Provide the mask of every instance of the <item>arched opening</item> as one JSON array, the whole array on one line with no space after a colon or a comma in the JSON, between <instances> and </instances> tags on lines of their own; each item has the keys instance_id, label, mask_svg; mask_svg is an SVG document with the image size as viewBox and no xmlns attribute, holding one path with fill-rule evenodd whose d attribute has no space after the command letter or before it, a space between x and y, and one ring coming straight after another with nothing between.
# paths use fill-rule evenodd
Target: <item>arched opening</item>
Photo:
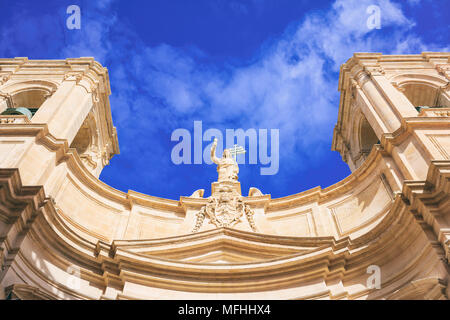
<instances>
[{"instance_id":1,"label":"arched opening","mask_svg":"<svg viewBox=\"0 0 450 320\"><path fill-rule=\"evenodd\" d=\"M79 130L77 134L70 145L70 148L76 149L79 156L81 160L90 171L94 173L94 172L98 166L99 158L99 143L98 138L97 127L94 115L91 112L86 118Z\"/></svg>"},{"instance_id":2,"label":"arched opening","mask_svg":"<svg viewBox=\"0 0 450 320\"><path fill-rule=\"evenodd\" d=\"M70 146L71 148L75 148L80 156L84 154L88 149L91 144L91 139L92 139L89 127L87 126L83 126L79 131Z\"/></svg>"},{"instance_id":3,"label":"arched opening","mask_svg":"<svg viewBox=\"0 0 450 320\"><path fill-rule=\"evenodd\" d=\"M364 162L371 152L374 145L379 144L379 140L375 132L372 128L371 125L360 110L353 110L352 117L351 128L348 133L347 141L345 144L345 154L344 161L348 164L351 171L358 169Z\"/></svg>"},{"instance_id":4,"label":"arched opening","mask_svg":"<svg viewBox=\"0 0 450 320\"><path fill-rule=\"evenodd\" d=\"M7 115L26 115L30 119L36 112L49 95L47 91L42 89L30 89L28 90L22 91L12 95L11 99L12 103L7 109L2 112L2 114Z\"/></svg>"},{"instance_id":5,"label":"arched opening","mask_svg":"<svg viewBox=\"0 0 450 320\"><path fill-rule=\"evenodd\" d=\"M375 144L379 143L379 140L374 131L367 120L364 118L361 120L360 129L359 139L360 143L360 149L364 159L368 156L372 149Z\"/></svg>"},{"instance_id":6,"label":"arched opening","mask_svg":"<svg viewBox=\"0 0 450 320\"><path fill-rule=\"evenodd\" d=\"M450 107L445 99L443 99L442 92L439 87L435 87L427 84L419 83L409 83L402 86L403 92L408 99L414 106L419 112L423 108L433 108Z\"/></svg>"}]
</instances>

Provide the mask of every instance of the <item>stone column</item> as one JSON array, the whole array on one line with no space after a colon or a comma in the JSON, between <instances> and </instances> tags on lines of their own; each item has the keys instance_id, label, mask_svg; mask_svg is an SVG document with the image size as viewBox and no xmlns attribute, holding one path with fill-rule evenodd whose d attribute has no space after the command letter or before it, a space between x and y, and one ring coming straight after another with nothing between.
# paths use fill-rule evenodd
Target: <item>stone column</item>
<instances>
[{"instance_id":1,"label":"stone column","mask_svg":"<svg viewBox=\"0 0 450 320\"><path fill-rule=\"evenodd\" d=\"M381 81L379 79L374 77L380 77L374 72L370 75L364 70L360 70L355 76L355 80L356 80L360 88L369 101L374 110L381 120L386 131L390 133L391 133L398 129L401 124L400 117L395 113L382 93L378 88L377 81Z\"/></svg>"},{"instance_id":2,"label":"stone column","mask_svg":"<svg viewBox=\"0 0 450 320\"><path fill-rule=\"evenodd\" d=\"M43 103L31 120L32 123L39 124L47 124L50 134L59 139L66 139L69 145L70 145L80 128L83 122L93 105L92 95L87 89L87 84L83 82L81 73L70 72L66 75L64 80L52 96ZM17 165L19 169L23 184L41 184L45 185L49 173L55 168L56 154L50 151L43 145L34 143Z\"/></svg>"},{"instance_id":3,"label":"stone column","mask_svg":"<svg viewBox=\"0 0 450 320\"><path fill-rule=\"evenodd\" d=\"M384 71L380 68L378 70L371 72L373 82L378 89L382 94L386 101L391 107L393 111L399 119L409 117L417 117L418 113L414 106L408 99L404 94L394 87L391 83L384 75Z\"/></svg>"},{"instance_id":4,"label":"stone column","mask_svg":"<svg viewBox=\"0 0 450 320\"><path fill-rule=\"evenodd\" d=\"M32 119L32 123L47 123L50 133L58 139L67 139L69 144L72 142L93 104L92 95L86 88L78 83L81 79L81 74L70 74L66 75L65 79L52 96L44 102Z\"/></svg>"}]
</instances>

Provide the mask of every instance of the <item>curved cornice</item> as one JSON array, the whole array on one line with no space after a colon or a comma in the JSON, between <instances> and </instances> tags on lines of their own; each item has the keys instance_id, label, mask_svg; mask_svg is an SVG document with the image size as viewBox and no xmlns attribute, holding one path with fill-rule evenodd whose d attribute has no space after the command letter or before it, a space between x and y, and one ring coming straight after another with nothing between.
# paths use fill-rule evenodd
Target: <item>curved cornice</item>
<instances>
[{"instance_id":1,"label":"curved cornice","mask_svg":"<svg viewBox=\"0 0 450 320\"><path fill-rule=\"evenodd\" d=\"M111 270L116 270L115 275L119 282L131 281L159 287L196 292L212 291L229 292L245 292L289 287L301 283L338 276L343 279L363 273L368 264L380 263L401 252L403 247L411 245L420 234L412 237L406 230L411 230L411 216L405 214L405 204L399 194L391 211L373 231L359 238L351 240L347 238L336 241L333 237L305 238L270 236L237 230L223 228L190 235L161 239L134 241L115 241L110 245L106 243L93 243L81 238L69 228L65 224L58 215L51 201L45 202L44 213L32 227L31 236L37 247L41 247L43 252L52 256L52 261L60 261L62 269L73 263L83 267L82 277L101 284L105 277L112 277ZM263 247L272 245L283 246L292 250L294 247L310 249L260 261L240 264L217 264L180 261L154 256L145 252L146 248L161 245L171 244L175 247L179 244L188 244L195 252L195 242L201 241L213 243L225 242L231 239L245 243L250 249L253 243ZM256 280L269 274L273 276L273 282L264 281L264 286ZM192 280L178 281L179 276ZM236 282L228 283L231 279L240 280ZM104 271L107 265L109 272ZM406 273L412 267L408 266ZM235 271L230 275L230 269Z\"/></svg>"},{"instance_id":2,"label":"curved cornice","mask_svg":"<svg viewBox=\"0 0 450 320\"><path fill-rule=\"evenodd\" d=\"M330 278L350 279L364 273L369 264L382 264L399 254L407 247L411 246L421 235L419 229L411 234L412 217L406 214L404 201L398 196L393 210L385 217L376 230L357 239L351 240L347 238L337 241L332 237L325 237L316 239L274 236L269 236L242 231L223 228L196 234L162 239L135 241L115 241L111 244L97 244L92 254L79 252L79 242L68 241L61 232L62 227L56 220L43 224L44 220L40 220L39 225L33 228L33 233L40 245L46 242L45 252L56 257L69 256L71 260L87 269L82 273L82 277L101 284L104 278L114 277L121 283L132 282L155 287L193 292L246 292L282 289L314 281L320 282ZM254 262L235 264L218 264L189 262L159 257L148 253L147 248L170 243L176 248L178 244L189 245L195 255L196 243L200 240L210 244L224 242L231 240L248 242L247 247L252 248L252 243L264 247L275 243L279 246L309 248L310 250L282 255L278 257ZM394 284L405 273L411 272L424 256L430 254L431 247L420 249L416 260L409 264L392 279L385 279L384 285ZM58 219L48 202L46 208L47 213L42 217ZM64 233L69 236L72 231L65 229ZM93 242L88 246L93 250ZM265 278L263 284L259 279ZM101 276L101 270L106 270ZM271 280L266 279L269 274ZM73 234L69 237L77 237Z\"/></svg>"},{"instance_id":3,"label":"curved cornice","mask_svg":"<svg viewBox=\"0 0 450 320\"><path fill-rule=\"evenodd\" d=\"M68 167L74 175L88 187L103 197L110 199L130 208L134 203L142 205L180 213L184 212L183 208L188 204L197 207L203 206L207 200L203 198L180 197L180 201L157 197L144 194L130 190L126 193L116 189L104 183L89 172L85 167L75 149L69 148L66 140L55 138L49 133L46 124L9 124L7 125L0 125L0 134L5 135L19 135L36 136L39 143L43 144L51 151L56 152L56 158L58 163L65 161ZM319 186L299 193L284 197L278 198L272 198L268 195L256 197L243 197L246 203L258 205L259 203L266 204L269 211L292 205L300 205L312 199L321 202L334 197L339 194L350 190L372 173L380 159L380 147L375 147L363 164L346 178L324 189ZM397 136L406 131L406 125L411 122L413 125L415 119L410 119L410 122L405 123L405 127L392 136ZM442 121L442 119L427 119L429 123L433 122ZM417 125L421 125L419 121Z\"/></svg>"}]
</instances>

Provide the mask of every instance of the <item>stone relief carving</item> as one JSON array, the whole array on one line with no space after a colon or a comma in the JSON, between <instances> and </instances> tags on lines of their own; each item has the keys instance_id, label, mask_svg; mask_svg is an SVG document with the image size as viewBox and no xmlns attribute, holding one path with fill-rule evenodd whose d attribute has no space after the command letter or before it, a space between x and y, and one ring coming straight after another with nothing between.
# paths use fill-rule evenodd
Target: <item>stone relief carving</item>
<instances>
[{"instance_id":1,"label":"stone relief carving","mask_svg":"<svg viewBox=\"0 0 450 320\"><path fill-rule=\"evenodd\" d=\"M437 64L436 67L437 71L446 77L446 78L450 80L450 64Z\"/></svg>"},{"instance_id":2,"label":"stone relief carving","mask_svg":"<svg viewBox=\"0 0 450 320\"><path fill-rule=\"evenodd\" d=\"M372 75L376 76L385 75L385 71L383 67L381 66L374 68L371 72Z\"/></svg>"},{"instance_id":3,"label":"stone relief carving","mask_svg":"<svg viewBox=\"0 0 450 320\"><path fill-rule=\"evenodd\" d=\"M0 124L4 124L21 123L30 123L29 119L25 116L21 115L0 115Z\"/></svg>"},{"instance_id":4,"label":"stone relief carving","mask_svg":"<svg viewBox=\"0 0 450 320\"><path fill-rule=\"evenodd\" d=\"M68 71L64 76L64 80L72 81L76 81L77 84L82 79L83 75L81 72L72 71Z\"/></svg>"},{"instance_id":5,"label":"stone relief carving","mask_svg":"<svg viewBox=\"0 0 450 320\"><path fill-rule=\"evenodd\" d=\"M395 82L392 82L392 84L397 90L401 92L405 92L406 90L405 88L401 87L399 83Z\"/></svg>"},{"instance_id":6,"label":"stone relief carving","mask_svg":"<svg viewBox=\"0 0 450 320\"><path fill-rule=\"evenodd\" d=\"M205 218L207 218L217 227L230 227L241 221L241 218L245 215L253 231L256 231L256 226L253 219L254 212L250 207L243 202L242 196L238 194L235 190L227 186L223 186L219 188L217 192L208 198L208 203L200 209L196 216L196 222L192 232L197 232L201 227Z\"/></svg>"},{"instance_id":7,"label":"stone relief carving","mask_svg":"<svg viewBox=\"0 0 450 320\"><path fill-rule=\"evenodd\" d=\"M95 86L91 86L92 100L93 98L94 103L96 103L100 102L100 92L98 82L97 82Z\"/></svg>"},{"instance_id":8,"label":"stone relief carving","mask_svg":"<svg viewBox=\"0 0 450 320\"><path fill-rule=\"evenodd\" d=\"M110 154L110 145L111 144L107 143L106 144L103 148L100 154L101 159L103 167L104 166L109 165L109 161L111 157Z\"/></svg>"},{"instance_id":9,"label":"stone relief carving","mask_svg":"<svg viewBox=\"0 0 450 320\"><path fill-rule=\"evenodd\" d=\"M10 79L11 73L6 73L8 74L0 74L0 85L3 85L4 84Z\"/></svg>"},{"instance_id":10,"label":"stone relief carving","mask_svg":"<svg viewBox=\"0 0 450 320\"><path fill-rule=\"evenodd\" d=\"M14 107L14 103L12 97L9 93L5 93L0 91L0 102L4 99L5 102L6 100L6 107L8 108L12 108Z\"/></svg>"},{"instance_id":11,"label":"stone relief carving","mask_svg":"<svg viewBox=\"0 0 450 320\"><path fill-rule=\"evenodd\" d=\"M450 117L450 111L448 110L444 111L436 111L432 112L437 116L442 117Z\"/></svg>"},{"instance_id":12,"label":"stone relief carving","mask_svg":"<svg viewBox=\"0 0 450 320\"><path fill-rule=\"evenodd\" d=\"M71 145L72 148L76 148L81 160L87 168L89 168L93 170L97 168L99 162L102 157L102 151L100 147L99 138L99 133L97 123L94 114L90 112L83 123L78 132Z\"/></svg>"}]
</instances>

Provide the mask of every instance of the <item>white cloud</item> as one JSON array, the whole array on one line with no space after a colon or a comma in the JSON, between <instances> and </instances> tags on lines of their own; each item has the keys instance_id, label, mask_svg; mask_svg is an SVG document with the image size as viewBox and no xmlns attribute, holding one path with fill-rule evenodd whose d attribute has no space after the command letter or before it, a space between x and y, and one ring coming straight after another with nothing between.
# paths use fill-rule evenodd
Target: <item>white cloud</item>
<instances>
[{"instance_id":1,"label":"white cloud","mask_svg":"<svg viewBox=\"0 0 450 320\"><path fill-rule=\"evenodd\" d=\"M330 134L337 116L337 79L326 76L331 61L334 71L356 51L408 52L408 50L424 47L420 39L411 35L405 40L404 35L414 24L406 18L398 5L386 0L374 2L380 7L383 27L393 29L389 36L389 40L367 27L367 7L375 3L370 0L337 0L329 11L307 15L294 31L288 31L274 44L263 52L257 61L246 67L224 67L220 73L213 67L199 64L182 50L165 45L145 48L140 55L131 58L139 61L140 72L145 75L145 84L153 96L157 96L171 109L181 112L185 115L201 111L204 118L222 123L238 118L242 121L229 124L249 127L276 128L280 129L283 148L288 153L294 150L295 146L304 148L319 143L329 143L331 139Z\"/></svg>"}]
</instances>

